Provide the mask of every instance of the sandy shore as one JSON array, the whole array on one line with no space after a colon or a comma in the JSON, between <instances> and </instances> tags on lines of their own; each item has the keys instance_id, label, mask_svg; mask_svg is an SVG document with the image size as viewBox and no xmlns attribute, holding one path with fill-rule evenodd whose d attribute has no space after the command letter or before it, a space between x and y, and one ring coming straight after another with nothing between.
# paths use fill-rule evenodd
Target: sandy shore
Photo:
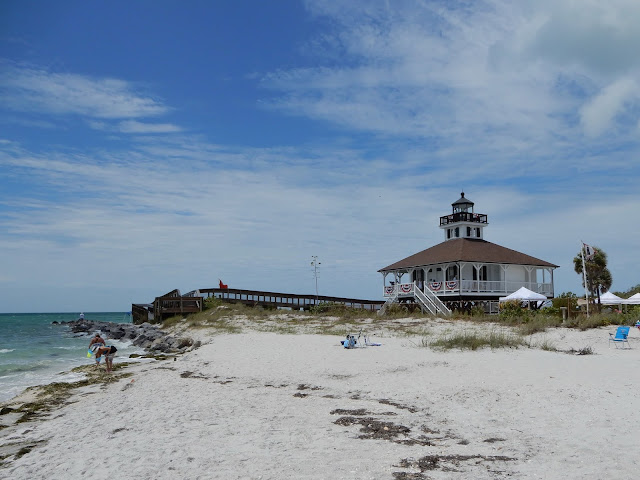
<instances>
[{"instance_id":1,"label":"sandy shore","mask_svg":"<svg viewBox=\"0 0 640 480\"><path fill-rule=\"evenodd\" d=\"M483 479L506 478L582 479L635 479L640 471L640 381L640 332L633 328L630 351L608 347L608 334L614 327L584 331L556 329L529 338L533 345L552 344L559 350L593 348L593 355L578 355L532 348L467 351L440 351L421 346L422 336L394 337L379 329L374 339L383 346L346 350L339 345L340 336L255 332L207 336L206 330L197 332L206 344L171 361L156 361L130 366L132 376L111 384L91 386L78 391L67 405L53 411L47 420L19 424L0 430L1 444L35 445L29 452L0 468L0 478L23 479L300 479ZM497 328L461 322L430 321L428 328L431 336L458 329Z\"/></svg>"}]
</instances>

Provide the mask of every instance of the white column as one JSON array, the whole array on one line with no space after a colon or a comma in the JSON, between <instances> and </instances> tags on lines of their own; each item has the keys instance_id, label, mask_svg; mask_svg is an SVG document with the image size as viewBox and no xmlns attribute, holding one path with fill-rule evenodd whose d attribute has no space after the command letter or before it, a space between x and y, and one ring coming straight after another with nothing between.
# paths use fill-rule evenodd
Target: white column
<instances>
[{"instance_id":1,"label":"white column","mask_svg":"<svg viewBox=\"0 0 640 480\"><path fill-rule=\"evenodd\" d=\"M507 293L507 271L509 267L509 265L505 265L501 264L500 266L502 270L503 276L503 280L502 278L503 284L503 292L506 293Z\"/></svg>"}]
</instances>

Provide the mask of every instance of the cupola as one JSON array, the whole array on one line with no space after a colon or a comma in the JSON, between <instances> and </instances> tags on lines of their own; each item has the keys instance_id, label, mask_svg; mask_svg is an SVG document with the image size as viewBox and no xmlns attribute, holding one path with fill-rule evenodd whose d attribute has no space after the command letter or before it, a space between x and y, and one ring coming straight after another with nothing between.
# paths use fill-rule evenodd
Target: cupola
<instances>
[{"instance_id":1,"label":"cupola","mask_svg":"<svg viewBox=\"0 0 640 480\"><path fill-rule=\"evenodd\" d=\"M469 212L473 213L473 209L474 203L470 200L465 198L464 192L461 192L461 198L456 201L452 204L453 209L453 213Z\"/></svg>"},{"instance_id":2,"label":"cupola","mask_svg":"<svg viewBox=\"0 0 640 480\"><path fill-rule=\"evenodd\" d=\"M444 230L445 236L445 240L452 240L461 238L476 239L483 239L483 228L488 225L487 215L483 214L476 214L474 211L474 202L466 198L463 191L460 198L456 201L452 203L452 214L440 217L440 228Z\"/></svg>"}]
</instances>

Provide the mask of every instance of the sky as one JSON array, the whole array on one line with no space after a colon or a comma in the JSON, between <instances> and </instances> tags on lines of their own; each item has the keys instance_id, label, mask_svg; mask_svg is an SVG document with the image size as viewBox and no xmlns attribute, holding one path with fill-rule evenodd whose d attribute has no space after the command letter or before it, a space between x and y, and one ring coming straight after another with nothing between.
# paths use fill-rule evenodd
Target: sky
<instances>
[{"instance_id":1,"label":"sky","mask_svg":"<svg viewBox=\"0 0 640 480\"><path fill-rule=\"evenodd\" d=\"M0 1L0 312L123 311L177 288L183 292L217 286L219 279L233 288L305 294L316 293L312 257L319 257L318 294L369 299L383 299L381 268L445 240L438 217L448 214L462 191L489 220L484 239L559 265L554 274L555 294L583 289L572 262L583 241L606 252L615 291L625 291L640 283L640 55L640 4L637 0L407 1L346 0L88 1Z\"/></svg>"}]
</instances>

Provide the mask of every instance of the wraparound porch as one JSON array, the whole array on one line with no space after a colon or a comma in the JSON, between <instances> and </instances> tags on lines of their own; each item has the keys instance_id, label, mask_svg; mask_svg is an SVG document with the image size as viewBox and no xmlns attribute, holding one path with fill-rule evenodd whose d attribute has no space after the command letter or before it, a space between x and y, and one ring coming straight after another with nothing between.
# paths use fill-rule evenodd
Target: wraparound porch
<instances>
[{"instance_id":1,"label":"wraparound porch","mask_svg":"<svg viewBox=\"0 0 640 480\"><path fill-rule=\"evenodd\" d=\"M525 282L503 281L452 280L454 281L436 282L429 282L425 285L420 286L420 283L398 283L392 282L392 285L384 286L384 297L391 297L397 294L400 297L414 295L414 288L417 288L424 292L428 289L434 294L439 297L480 296L492 297L499 296L505 296L523 287L535 292L545 295L550 298L553 296L553 283Z\"/></svg>"},{"instance_id":2,"label":"wraparound porch","mask_svg":"<svg viewBox=\"0 0 640 480\"><path fill-rule=\"evenodd\" d=\"M456 297L467 297L488 298L508 295L523 287L551 298L554 296L553 275L553 268L529 265L497 264L474 262L452 262L383 272L384 296L388 298L397 294L401 296L411 294L414 285L425 293L432 293L441 298ZM393 281L387 281L390 275Z\"/></svg>"}]
</instances>

